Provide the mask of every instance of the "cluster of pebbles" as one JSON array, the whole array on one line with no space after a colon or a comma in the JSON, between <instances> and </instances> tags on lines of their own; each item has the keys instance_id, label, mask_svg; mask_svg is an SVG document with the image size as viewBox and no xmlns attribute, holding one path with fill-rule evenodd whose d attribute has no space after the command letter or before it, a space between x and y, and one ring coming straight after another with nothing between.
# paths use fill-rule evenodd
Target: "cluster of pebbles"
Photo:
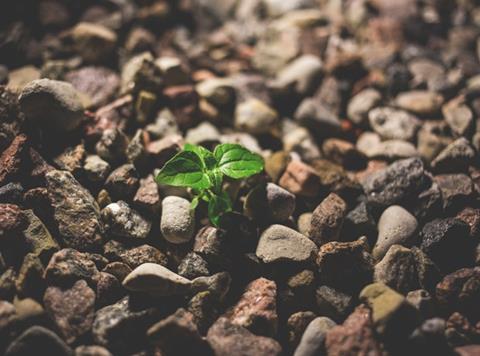
<instances>
[{"instance_id":1,"label":"cluster of pebbles","mask_svg":"<svg viewBox=\"0 0 480 356\"><path fill-rule=\"evenodd\" d=\"M313 356L318 355L480 355L480 9L476 1L418 0L163 0L42 1L18 0L0 5L0 340L0 355L98 356L119 355ZM265 171L245 181L226 181L224 188L234 201L234 212L225 214L219 227L210 226L205 205L191 211L189 190L157 185L153 176L187 142L213 149L218 143L236 142L265 157Z\"/></svg>"}]
</instances>

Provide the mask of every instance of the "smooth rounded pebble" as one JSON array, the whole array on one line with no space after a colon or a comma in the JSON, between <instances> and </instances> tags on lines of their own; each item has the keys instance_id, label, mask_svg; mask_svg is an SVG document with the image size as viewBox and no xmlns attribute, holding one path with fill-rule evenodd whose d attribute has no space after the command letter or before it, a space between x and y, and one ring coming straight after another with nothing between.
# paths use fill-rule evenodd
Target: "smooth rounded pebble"
<instances>
[{"instance_id":1,"label":"smooth rounded pebble","mask_svg":"<svg viewBox=\"0 0 480 356\"><path fill-rule=\"evenodd\" d=\"M417 229L418 223L415 217L402 207L397 205L393 205L386 209L381 216L378 223L378 238L372 252L374 258L378 259L383 257L391 246L395 244L399 244L401 245L407 243Z\"/></svg>"},{"instance_id":2,"label":"smooth rounded pebble","mask_svg":"<svg viewBox=\"0 0 480 356\"><path fill-rule=\"evenodd\" d=\"M325 340L327 332L332 328L337 325L334 321L329 318L325 317L317 317L309 323L303 334L301 340L294 353L294 356L316 356L325 354L324 345Z\"/></svg>"},{"instance_id":3,"label":"smooth rounded pebble","mask_svg":"<svg viewBox=\"0 0 480 356\"><path fill-rule=\"evenodd\" d=\"M83 118L84 107L78 93L73 86L69 83L61 81L46 79L39 79L31 82L24 87L19 97L19 101L21 109L27 117L41 127L46 127L60 131L70 131L78 127Z\"/></svg>"},{"instance_id":4,"label":"smooth rounded pebble","mask_svg":"<svg viewBox=\"0 0 480 356\"><path fill-rule=\"evenodd\" d=\"M183 198L175 196L169 196L162 200L162 210L160 226L162 234L166 240L172 243L177 244L188 242L193 237L195 221L193 211L190 206L190 202Z\"/></svg>"},{"instance_id":5,"label":"smooth rounded pebble","mask_svg":"<svg viewBox=\"0 0 480 356\"><path fill-rule=\"evenodd\" d=\"M307 262L316 254L317 250L315 243L313 242L305 236L292 229L282 225L272 225L264 231L261 236L256 250L256 254L264 263L283 262Z\"/></svg>"}]
</instances>

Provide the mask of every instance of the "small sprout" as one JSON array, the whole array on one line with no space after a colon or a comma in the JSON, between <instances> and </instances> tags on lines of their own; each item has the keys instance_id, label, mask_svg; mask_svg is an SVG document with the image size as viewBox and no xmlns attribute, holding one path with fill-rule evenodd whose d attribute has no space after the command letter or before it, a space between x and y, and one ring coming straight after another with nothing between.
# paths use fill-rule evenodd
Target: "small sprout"
<instances>
[{"instance_id":1,"label":"small sprout","mask_svg":"<svg viewBox=\"0 0 480 356\"><path fill-rule=\"evenodd\" d=\"M217 227L221 215L232 210L233 203L227 193L222 190L224 176L236 179L246 178L262 171L264 166L262 157L237 144L221 144L216 147L213 153L206 148L186 143L183 150L170 159L163 167L156 178L157 183L174 186L191 188L194 195L191 205L192 209L196 208L201 199L208 203L208 213L210 221Z\"/></svg>"}]
</instances>

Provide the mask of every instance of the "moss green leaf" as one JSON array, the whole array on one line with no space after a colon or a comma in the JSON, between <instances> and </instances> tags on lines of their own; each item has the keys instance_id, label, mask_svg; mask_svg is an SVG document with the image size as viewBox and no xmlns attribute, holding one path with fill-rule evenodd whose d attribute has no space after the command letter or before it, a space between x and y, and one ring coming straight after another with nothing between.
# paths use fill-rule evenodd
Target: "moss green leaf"
<instances>
[{"instance_id":1,"label":"moss green leaf","mask_svg":"<svg viewBox=\"0 0 480 356\"><path fill-rule=\"evenodd\" d=\"M217 146L214 152L214 155L217 161L217 166L224 175L236 179L245 178L263 171L264 163L262 157L248 150L242 146L237 144L222 144Z\"/></svg>"}]
</instances>

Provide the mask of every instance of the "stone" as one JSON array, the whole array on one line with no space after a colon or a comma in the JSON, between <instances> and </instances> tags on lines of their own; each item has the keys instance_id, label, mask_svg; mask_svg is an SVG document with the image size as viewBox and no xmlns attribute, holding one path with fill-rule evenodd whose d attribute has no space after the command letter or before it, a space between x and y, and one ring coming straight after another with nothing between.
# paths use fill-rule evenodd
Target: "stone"
<instances>
[{"instance_id":1,"label":"stone","mask_svg":"<svg viewBox=\"0 0 480 356\"><path fill-rule=\"evenodd\" d=\"M421 243L420 247L423 252L430 257L435 264L443 271L450 272L466 265L472 259L473 249L469 235L469 229L468 225L459 219L451 218L445 218L443 219L435 219L425 224L421 232Z\"/></svg>"},{"instance_id":2,"label":"stone","mask_svg":"<svg viewBox=\"0 0 480 356\"><path fill-rule=\"evenodd\" d=\"M45 286L45 281L43 280L44 268L42 263L38 257L31 253L29 253L24 256L23 262L18 273L15 283L16 290L18 295L22 297L27 297L40 298L44 290Z\"/></svg>"},{"instance_id":3,"label":"stone","mask_svg":"<svg viewBox=\"0 0 480 356\"><path fill-rule=\"evenodd\" d=\"M193 316L194 321L197 326L199 331L203 335L207 333L208 329L215 321L218 317L220 313L220 302L215 294L209 291L203 291L195 294L188 304L188 310Z\"/></svg>"},{"instance_id":4,"label":"stone","mask_svg":"<svg viewBox=\"0 0 480 356\"><path fill-rule=\"evenodd\" d=\"M119 281L115 276L103 271L99 273L96 283L96 288L95 292L96 296L96 307L101 307L112 304L119 300L120 298L124 296L125 292L122 287Z\"/></svg>"},{"instance_id":5,"label":"stone","mask_svg":"<svg viewBox=\"0 0 480 356\"><path fill-rule=\"evenodd\" d=\"M457 218L468 224L470 228L470 235L474 238L480 236L480 209L475 209L470 207L466 207L457 214L456 217Z\"/></svg>"},{"instance_id":6,"label":"stone","mask_svg":"<svg viewBox=\"0 0 480 356\"><path fill-rule=\"evenodd\" d=\"M236 97L235 89L233 85L233 81L229 78L210 78L204 80L198 84L195 88L199 95L199 96L218 108L226 108L232 105Z\"/></svg>"},{"instance_id":7,"label":"stone","mask_svg":"<svg viewBox=\"0 0 480 356\"><path fill-rule=\"evenodd\" d=\"M416 197L423 187L425 180L424 165L420 158L410 158L408 159L400 160L393 163L387 167L371 174L362 183L363 187L369 203L374 206L385 207L400 203L410 198Z\"/></svg>"},{"instance_id":8,"label":"stone","mask_svg":"<svg viewBox=\"0 0 480 356\"><path fill-rule=\"evenodd\" d=\"M378 224L378 239L372 251L373 258L381 259L392 245L396 244L403 245L407 245L411 243L417 229L418 223L415 217L402 207L397 205L392 205L385 210L380 217Z\"/></svg>"},{"instance_id":9,"label":"stone","mask_svg":"<svg viewBox=\"0 0 480 356\"><path fill-rule=\"evenodd\" d=\"M457 98L455 98L445 104L442 108L442 112L446 122L455 136L467 136L471 134L473 130L474 122L474 116L471 110L467 105Z\"/></svg>"},{"instance_id":10,"label":"stone","mask_svg":"<svg viewBox=\"0 0 480 356\"><path fill-rule=\"evenodd\" d=\"M85 158L84 166L83 164L83 169L85 173L88 180L95 183L103 183L108 176L110 172L111 168L110 164L97 155L90 155Z\"/></svg>"},{"instance_id":11,"label":"stone","mask_svg":"<svg viewBox=\"0 0 480 356\"><path fill-rule=\"evenodd\" d=\"M114 304L106 306L96 311L92 329L93 341L97 344L107 348L116 354L119 353L132 353L144 346L147 342L146 333L149 326L158 320L158 313L152 308L144 309L140 308L136 308L134 303L130 301L129 297L125 297Z\"/></svg>"},{"instance_id":12,"label":"stone","mask_svg":"<svg viewBox=\"0 0 480 356\"><path fill-rule=\"evenodd\" d=\"M385 160L391 162L396 160L419 156L419 153L416 148L412 143L406 141L393 139L391 140L381 141L380 135L370 132L364 132L358 139L356 145L358 150L368 157L367 158Z\"/></svg>"},{"instance_id":13,"label":"stone","mask_svg":"<svg viewBox=\"0 0 480 356\"><path fill-rule=\"evenodd\" d=\"M117 41L117 35L113 31L106 27L99 24L84 22L80 22L71 30L70 35L73 42L73 46L77 53L81 56L83 60L89 63L97 63L105 61L111 56Z\"/></svg>"},{"instance_id":14,"label":"stone","mask_svg":"<svg viewBox=\"0 0 480 356\"><path fill-rule=\"evenodd\" d=\"M350 142L340 139L333 138L329 138L324 141L322 146L322 150L326 159L330 160L335 163L344 167L347 169L358 169L364 167L366 159L365 155L361 152Z\"/></svg>"},{"instance_id":15,"label":"stone","mask_svg":"<svg viewBox=\"0 0 480 356\"><path fill-rule=\"evenodd\" d=\"M383 355L385 354L381 343L376 339L371 317L372 312L365 305L361 304L355 310L344 322L342 325L335 326L328 330L325 339L325 347L327 355L341 355L348 354L355 350L356 353L366 355Z\"/></svg>"},{"instance_id":16,"label":"stone","mask_svg":"<svg viewBox=\"0 0 480 356\"><path fill-rule=\"evenodd\" d=\"M347 207L346 202L335 193L330 193L315 209L312 215L309 233L309 237L317 246L321 246L328 242L339 240L344 219L347 212Z\"/></svg>"},{"instance_id":17,"label":"stone","mask_svg":"<svg viewBox=\"0 0 480 356\"><path fill-rule=\"evenodd\" d=\"M101 221L99 206L88 190L83 187L73 176L72 174L66 171L53 170L46 174L48 194L54 209L54 217L63 241L70 247L80 250L88 250L98 246L102 238L103 227Z\"/></svg>"},{"instance_id":18,"label":"stone","mask_svg":"<svg viewBox=\"0 0 480 356\"><path fill-rule=\"evenodd\" d=\"M220 268L224 268L230 264L231 251L228 242L230 235L223 230L210 226L205 226L199 230L195 237L193 248L193 252L198 254L208 262L209 266ZM238 225L234 225L234 229L238 229Z\"/></svg>"},{"instance_id":19,"label":"stone","mask_svg":"<svg viewBox=\"0 0 480 356\"><path fill-rule=\"evenodd\" d=\"M333 319L331 320L339 321L344 320L350 313L354 305L353 297L352 296L330 287L324 285L317 288L315 294L318 314Z\"/></svg>"},{"instance_id":20,"label":"stone","mask_svg":"<svg viewBox=\"0 0 480 356\"><path fill-rule=\"evenodd\" d=\"M148 237L151 229L151 222L145 218L132 208L125 202L120 200L120 201L107 205L101 212L105 230L109 235L115 238L144 239Z\"/></svg>"},{"instance_id":21,"label":"stone","mask_svg":"<svg viewBox=\"0 0 480 356\"><path fill-rule=\"evenodd\" d=\"M451 136L449 127L443 121L425 121L417 134L417 148L419 153L427 162L431 162L435 157L453 141Z\"/></svg>"},{"instance_id":22,"label":"stone","mask_svg":"<svg viewBox=\"0 0 480 356\"><path fill-rule=\"evenodd\" d=\"M158 264L150 263L144 263L132 271L123 281L123 286L130 291L143 292L158 296L182 295L187 293L190 291L191 281L171 271L165 267Z\"/></svg>"},{"instance_id":23,"label":"stone","mask_svg":"<svg viewBox=\"0 0 480 356\"><path fill-rule=\"evenodd\" d=\"M192 292L195 293L206 291L210 292L215 298L221 302L224 301L225 298L230 289L232 278L228 272L220 272L210 276L203 276L195 278L192 282Z\"/></svg>"},{"instance_id":24,"label":"stone","mask_svg":"<svg viewBox=\"0 0 480 356\"><path fill-rule=\"evenodd\" d=\"M317 251L316 245L305 236L285 226L279 225L270 225L262 234L258 243L256 251L257 257L261 259L262 262L267 263L287 262L294 263L306 263L312 260Z\"/></svg>"},{"instance_id":25,"label":"stone","mask_svg":"<svg viewBox=\"0 0 480 356\"><path fill-rule=\"evenodd\" d=\"M338 135L341 130L341 123L337 116L327 107L321 102L312 98L305 98L300 104L294 114L294 117L297 122L311 130L322 137L326 137L332 135Z\"/></svg>"},{"instance_id":26,"label":"stone","mask_svg":"<svg viewBox=\"0 0 480 356\"><path fill-rule=\"evenodd\" d=\"M133 247L121 252L119 258L125 263L132 268L135 268L144 263L154 263L159 264L165 266L168 264L168 259L166 255L158 249L149 245L146 244L135 247Z\"/></svg>"},{"instance_id":27,"label":"stone","mask_svg":"<svg viewBox=\"0 0 480 356\"><path fill-rule=\"evenodd\" d=\"M105 348L101 346L95 345L86 346L88 345L83 345L75 348L74 353L75 356L112 356L112 354Z\"/></svg>"},{"instance_id":28,"label":"stone","mask_svg":"<svg viewBox=\"0 0 480 356\"><path fill-rule=\"evenodd\" d=\"M210 275L208 267L208 263L198 254L194 252L189 252L184 258L178 266L178 270L177 271L179 275L190 280L202 276L206 276Z\"/></svg>"},{"instance_id":29,"label":"stone","mask_svg":"<svg viewBox=\"0 0 480 356\"><path fill-rule=\"evenodd\" d=\"M24 190L23 186L19 183L11 182L0 187L0 203L5 204L10 204L19 205L23 198Z\"/></svg>"},{"instance_id":30,"label":"stone","mask_svg":"<svg viewBox=\"0 0 480 356\"><path fill-rule=\"evenodd\" d=\"M235 120L234 125L236 129L255 135L264 134L271 132L277 124L278 116L275 110L263 102L255 98L251 98L246 101L238 104L235 111Z\"/></svg>"},{"instance_id":31,"label":"stone","mask_svg":"<svg viewBox=\"0 0 480 356\"><path fill-rule=\"evenodd\" d=\"M163 237L169 242L176 244L180 244L185 243L191 240L194 234L195 222L193 213L193 209L191 209L189 201L183 198L175 196L168 196L163 199L162 204L162 213L160 223L160 227Z\"/></svg>"},{"instance_id":32,"label":"stone","mask_svg":"<svg viewBox=\"0 0 480 356\"><path fill-rule=\"evenodd\" d=\"M447 275L436 285L436 296L438 303L443 310L449 313L456 311L463 313L470 316L472 320L476 320L480 314L476 305L476 301L480 293L480 267L473 268L463 268Z\"/></svg>"},{"instance_id":33,"label":"stone","mask_svg":"<svg viewBox=\"0 0 480 356\"><path fill-rule=\"evenodd\" d=\"M365 126L368 122L368 116L370 111L379 104L382 98L381 94L376 90L371 88L367 88L358 93L351 98L348 104L347 109L347 115L350 120L354 123L358 125Z\"/></svg>"},{"instance_id":34,"label":"stone","mask_svg":"<svg viewBox=\"0 0 480 356\"><path fill-rule=\"evenodd\" d=\"M409 292L406 296L406 300L417 309L421 318L424 319L430 318L434 316L436 311L436 308L434 300L431 294L427 291L423 289L414 290Z\"/></svg>"},{"instance_id":35,"label":"stone","mask_svg":"<svg viewBox=\"0 0 480 356\"><path fill-rule=\"evenodd\" d=\"M416 311L411 305L407 303L404 297L382 283L375 283L367 286L362 290L359 297L361 301L365 302L372 309L372 322L377 333L378 333L387 340L398 340L403 336L407 336L417 324L417 318Z\"/></svg>"},{"instance_id":36,"label":"stone","mask_svg":"<svg viewBox=\"0 0 480 356\"><path fill-rule=\"evenodd\" d=\"M385 284L396 291L405 295L410 291L417 289L419 286L415 256L412 251L399 245L391 245L382 260L375 265L373 281Z\"/></svg>"},{"instance_id":37,"label":"stone","mask_svg":"<svg viewBox=\"0 0 480 356\"><path fill-rule=\"evenodd\" d=\"M6 241L9 236L15 236L22 232L22 230L26 228L28 222L26 217L22 210L16 205L12 204L0 204L0 237L2 241Z\"/></svg>"},{"instance_id":38,"label":"stone","mask_svg":"<svg viewBox=\"0 0 480 356\"><path fill-rule=\"evenodd\" d=\"M432 170L436 173L451 173L466 172L470 164L474 159L476 154L474 149L466 138L461 137L450 144L443 150L439 153L431 163Z\"/></svg>"},{"instance_id":39,"label":"stone","mask_svg":"<svg viewBox=\"0 0 480 356\"><path fill-rule=\"evenodd\" d=\"M457 355L462 356L474 356L479 353L480 353L480 345L475 345L471 344L473 345L467 345L459 347L456 347L454 350Z\"/></svg>"},{"instance_id":40,"label":"stone","mask_svg":"<svg viewBox=\"0 0 480 356\"><path fill-rule=\"evenodd\" d=\"M169 355L184 354L184 355L197 353L202 354L209 354L209 346L199 333L192 314L184 309L180 308L173 314L151 326L147 332L150 342L160 349L162 354Z\"/></svg>"},{"instance_id":41,"label":"stone","mask_svg":"<svg viewBox=\"0 0 480 356\"><path fill-rule=\"evenodd\" d=\"M442 174L434 177L434 181L438 186L441 192L443 203L443 207L445 211L456 210L457 208L462 206L471 199L474 192L473 183L470 177L465 174Z\"/></svg>"},{"instance_id":42,"label":"stone","mask_svg":"<svg viewBox=\"0 0 480 356\"><path fill-rule=\"evenodd\" d=\"M278 181L284 172L289 163L291 158L288 152L282 151L278 151L265 158L264 167L265 171L272 180L274 182L278 182Z\"/></svg>"},{"instance_id":43,"label":"stone","mask_svg":"<svg viewBox=\"0 0 480 356\"><path fill-rule=\"evenodd\" d=\"M264 278L259 278L249 283L239 300L225 315L232 324L244 327L257 335L270 336L276 335L278 327L278 319L276 303L277 293L277 288L275 282Z\"/></svg>"},{"instance_id":44,"label":"stone","mask_svg":"<svg viewBox=\"0 0 480 356\"><path fill-rule=\"evenodd\" d=\"M306 329L309 323L316 318L316 314L311 311L301 311L291 314L287 321L288 338L289 346L293 349L299 345L302 336Z\"/></svg>"},{"instance_id":45,"label":"stone","mask_svg":"<svg viewBox=\"0 0 480 356\"><path fill-rule=\"evenodd\" d=\"M15 283L17 278L17 274L13 268L9 268L1 275L0 276L0 297L4 300L12 300L16 292L16 288Z\"/></svg>"},{"instance_id":46,"label":"stone","mask_svg":"<svg viewBox=\"0 0 480 356\"><path fill-rule=\"evenodd\" d=\"M299 97L303 97L313 91L320 80L323 70L323 66L320 58L310 54L306 54L297 58L291 62L280 71L270 85L275 95L286 96L293 94Z\"/></svg>"},{"instance_id":47,"label":"stone","mask_svg":"<svg viewBox=\"0 0 480 356\"><path fill-rule=\"evenodd\" d=\"M278 356L282 354L282 349L279 343L273 339L267 337L254 335L246 329L238 325L231 323L228 319L221 317L216 321L208 331L207 336L207 340L216 356L239 355L239 356L258 355Z\"/></svg>"},{"instance_id":48,"label":"stone","mask_svg":"<svg viewBox=\"0 0 480 356\"><path fill-rule=\"evenodd\" d=\"M368 115L370 125L375 132L380 135L383 140L395 140L414 141L417 132L421 125L419 120L414 116L402 110L393 109L388 107L379 107L370 111Z\"/></svg>"},{"instance_id":49,"label":"stone","mask_svg":"<svg viewBox=\"0 0 480 356\"><path fill-rule=\"evenodd\" d=\"M344 220L343 232L346 236L350 236L354 238L358 238L361 236L366 236L370 239L377 235L377 230L375 222L368 206L365 202L361 202L355 207L349 211Z\"/></svg>"},{"instance_id":50,"label":"stone","mask_svg":"<svg viewBox=\"0 0 480 356\"><path fill-rule=\"evenodd\" d=\"M118 281L123 281L124 279L132 270L128 264L121 262L111 262L106 265L102 271L103 272L110 274L116 277Z\"/></svg>"},{"instance_id":51,"label":"stone","mask_svg":"<svg viewBox=\"0 0 480 356\"><path fill-rule=\"evenodd\" d=\"M149 175L145 178L140 179L139 187L133 199L133 204L143 211L155 214L159 213L161 206L161 200L159 192L157 183L156 183L153 175Z\"/></svg>"},{"instance_id":52,"label":"stone","mask_svg":"<svg viewBox=\"0 0 480 356\"><path fill-rule=\"evenodd\" d=\"M57 356L71 356L73 353L72 349L62 341L58 335L42 326L32 326L26 330L14 340L9 345L5 352L5 356L11 356L34 355L40 350L44 353Z\"/></svg>"},{"instance_id":53,"label":"stone","mask_svg":"<svg viewBox=\"0 0 480 356\"><path fill-rule=\"evenodd\" d=\"M457 346L461 345L470 344L474 342L474 340L478 340L479 336L478 327L470 322L468 318L464 315L458 312L455 312L449 316L446 322L445 330L444 334L446 338L449 345L453 346Z\"/></svg>"},{"instance_id":54,"label":"stone","mask_svg":"<svg viewBox=\"0 0 480 356\"><path fill-rule=\"evenodd\" d=\"M105 187L111 196L116 199L130 201L133 197L138 189L139 183L139 176L137 170L133 164L124 164L112 171L108 177L105 183Z\"/></svg>"},{"instance_id":55,"label":"stone","mask_svg":"<svg viewBox=\"0 0 480 356\"><path fill-rule=\"evenodd\" d=\"M244 205L244 213L249 217L260 221L265 220L277 222L283 222L287 221L294 211L295 207L295 196L285 189L273 183L266 183L268 184L258 186L250 191L246 198Z\"/></svg>"},{"instance_id":56,"label":"stone","mask_svg":"<svg viewBox=\"0 0 480 356\"><path fill-rule=\"evenodd\" d=\"M278 184L283 188L296 195L307 197L313 197L317 195L319 191L319 177L314 169L310 166L298 160L292 160L287 166L285 171L281 177Z\"/></svg>"},{"instance_id":57,"label":"stone","mask_svg":"<svg viewBox=\"0 0 480 356\"><path fill-rule=\"evenodd\" d=\"M296 356L312 356L326 354L325 345L325 341L327 332L337 325L334 321L326 317L317 317L309 323L303 334L300 342L295 351L293 355Z\"/></svg>"},{"instance_id":58,"label":"stone","mask_svg":"<svg viewBox=\"0 0 480 356\"><path fill-rule=\"evenodd\" d=\"M116 128L107 128L104 130L102 130L100 139L97 142L95 146L95 150L98 156L109 163L121 161L126 157L126 152L128 145L128 138L120 129Z\"/></svg>"},{"instance_id":59,"label":"stone","mask_svg":"<svg viewBox=\"0 0 480 356\"><path fill-rule=\"evenodd\" d=\"M212 143L216 143L220 141L220 133L215 126L208 122L202 122L197 126L188 130L185 136L185 141L192 144L201 145L207 145Z\"/></svg>"},{"instance_id":60,"label":"stone","mask_svg":"<svg viewBox=\"0 0 480 356\"><path fill-rule=\"evenodd\" d=\"M49 284L62 285L68 285L80 279L85 279L91 286L98 276L98 270L94 262L88 258L88 255L69 248L65 248L55 253L50 260L45 270L45 278Z\"/></svg>"},{"instance_id":61,"label":"stone","mask_svg":"<svg viewBox=\"0 0 480 356\"><path fill-rule=\"evenodd\" d=\"M14 305L6 301L0 301L0 332L3 334L8 334L10 330L14 328L15 324L18 320L17 321L16 309Z\"/></svg>"},{"instance_id":62,"label":"stone","mask_svg":"<svg viewBox=\"0 0 480 356\"><path fill-rule=\"evenodd\" d=\"M70 344L75 343L80 337L88 332L92 325L94 317L95 295L94 291L88 287L87 283L83 280L78 280L70 289L64 289L53 286L47 288L43 299L46 311L51 318L62 335L63 339Z\"/></svg>"},{"instance_id":63,"label":"stone","mask_svg":"<svg viewBox=\"0 0 480 356\"><path fill-rule=\"evenodd\" d=\"M87 96L90 101L90 106L96 108L108 104L109 100L112 99L119 89L120 83L120 79L117 73L105 67L89 66L68 72L65 76L66 81L70 82L77 91Z\"/></svg>"},{"instance_id":64,"label":"stone","mask_svg":"<svg viewBox=\"0 0 480 356\"><path fill-rule=\"evenodd\" d=\"M55 241L47 228L39 218L34 214L32 210L24 210L23 212L28 221L28 226L23 232L25 239L30 251L44 261L48 260L54 252L58 251L60 248L57 242Z\"/></svg>"},{"instance_id":65,"label":"stone","mask_svg":"<svg viewBox=\"0 0 480 356\"><path fill-rule=\"evenodd\" d=\"M444 319L438 318L431 318L424 321L419 327L415 329L409 337L409 342L412 343L413 351L418 353L433 352L436 354L443 354L449 351L449 347L447 343L445 335L446 323Z\"/></svg>"},{"instance_id":66,"label":"stone","mask_svg":"<svg viewBox=\"0 0 480 356\"><path fill-rule=\"evenodd\" d=\"M395 99L396 105L402 109L413 112L415 114L426 116L430 116L434 115L440 111L442 105L444 100L442 96L434 92L428 91L418 90L408 91L409 92L400 93Z\"/></svg>"},{"instance_id":67,"label":"stone","mask_svg":"<svg viewBox=\"0 0 480 356\"><path fill-rule=\"evenodd\" d=\"M189 74L185 69L180 58L176 57L171 57L163 56L165 57L160 57L155 60L155 64L160 68L166 86L172 86L188 84L189 82Z\"/></svg>"},{"instance_id":68,"label":"stone","mask_svg":"<svg viewBox=\"0 0 480 356\"><path fill-rule=\"evenodd\" d=\"M282 129L283 137L283 146L285 151L297 153L303 161L310 162L321 157L321 152L313 136L307 128L299 126L297 126L293 123L289 124L283 125Z\"/></svg>"},{"instance_id":69,"label":"stone","mask_svg":"<svg viewBox=\"0 0 480 356\"><path fill-rule=\"evenodd\" d=\"M54 158L54 162L57 167L61 170L68 171L75 175L77 175L82 167L86 152L83 144L80 144L73 147L69 147L61 153L61 154Z\"/></svg>"},{"instance_id":70,"label":"stone","mask_svg":"<svg viewBox=\"0 0 480 356\"><path fill-rule=\"evenodd\" d=\"M373 270L373 260L371 256L365 249L364 241L358 240L353 242L330 242L325 244L320 247L316 262L319 273L319 278L322 284L348 292L356 292L371 281ZM355 266L354 270L350 266Z\"/></svg>"},{"instance_id":71,"label":"stone","mask_svg":"<svg viewBox=\"0 0 480 356\"><path fill-rule=\"evenodd\" d=\"M27 137L22 134L15 137L8 147L0 154L0 184L2 185L8 183L18 176L21 170L24 159L27 144Z\"/></svg>"},{"instance_id":72,"label":"stone","mask_svg":"<svg viewBox=\"0 0 480 356\"><path fill-rule=\"evenodd\" d=\"M31 82L23 88L20 94L19 99L20 108L27 118L40 127L51 130L66 131L71 131L77 128L82 120L84 108L78 93L70 83L47 79L39 79Z\"/></svg>"},{"instance_id":73,"label":"stone","mask_svg":"<svg viewBox=\"0 0 480 356\"><path fill-rule=\"evenodd\" d=\"M297 223L298 231L302 234L306 236L308 236L310 230L311 220L313 213L308 212L300 215L299 215Z\"/></svg>"}]
</instances>

